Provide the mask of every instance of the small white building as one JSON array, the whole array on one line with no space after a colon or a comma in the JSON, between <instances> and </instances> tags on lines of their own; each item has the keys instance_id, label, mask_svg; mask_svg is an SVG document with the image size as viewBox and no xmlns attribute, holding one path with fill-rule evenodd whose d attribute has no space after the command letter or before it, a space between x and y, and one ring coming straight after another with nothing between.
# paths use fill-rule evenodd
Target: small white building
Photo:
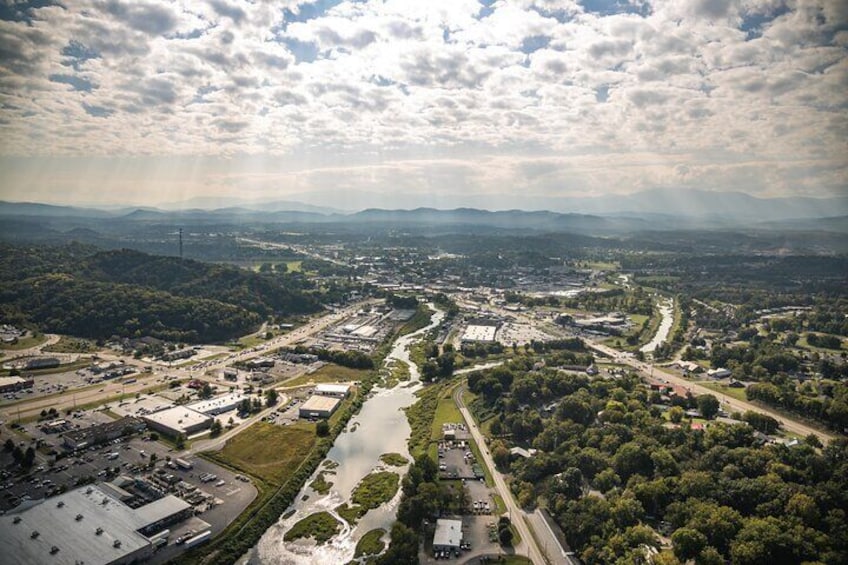
<instances>
[{"instance_id":1,"label":"small white building","mask_svg":"<svg viewBox=\"0 0 848 565\"><path fill-rule=\"evenodd\" d=\"M726 368L717 368L715 369L711 369L707 372L707 376L711 378L718 379L730 377L733 372Z\"/></svg>"},{"instance_id":2,"label":"small white building","mask_svg":"<svg viewBox=\"0 0 848 565\"><path fill-rule=\"evenodd\" d=\"M438 519L436 523L436 528L433 539L433 551L458 551L462 540L462 521L450 519Z\"/></svg>"},{"instance_id":3,"label":"small white building","mask_svg":"<svg viewBox=\"0 0 848 565\"><path fill-rule=\"evenodd\" d=\"M351 385L343 383L320 383L315 386L314 393L318 395L335 397L336 398L346 398L349 394Z\"/></svg>"}]
</instances>

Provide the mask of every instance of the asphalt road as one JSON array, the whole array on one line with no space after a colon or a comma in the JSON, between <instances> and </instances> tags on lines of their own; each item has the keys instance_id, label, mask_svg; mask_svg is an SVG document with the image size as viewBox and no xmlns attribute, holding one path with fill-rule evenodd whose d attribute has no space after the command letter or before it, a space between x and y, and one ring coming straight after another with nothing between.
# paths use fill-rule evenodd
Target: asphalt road
<instances>
[{"instance_id":1,"label":"asphalt road","mask_svg":"<svg viewBox=\"0 0 848 565\"><path fill-rule=\"evenodd\" d=\"M497 490L504 501L510 514L512 523L519 532L522 542L516 549L520 554L523 550L535 565L543 565L548 562L543 555L534 538L527 523L527 515L516 503L501 474L497 471L493 460L488 450L483 437L474 419L464 404L462 397L463 386L458 386L454 393L454 400L463 417L472 436L479 447L484 462L492 472L492 476Z\"/></svg>"},{"instance_id":2,"label":"asphalt road","mask_svg":"<svg viewBox=\"0 0 848 565\"><path fill-rule=\"evenodd\" d=\"M743 412L750 410L768 415L779 421L785 429L800 436L815 435L825 444L836 437L832 434L819 430L760 406L728 396L685 379L646 362L641 362L636 359L626 355L615 349L584 339L584 341L588 347L604 354L645 374L651 374L654 379L660 379L688 389L695 395L704 394L711 394L718 398L726 410Z\"/></svg>"}]
</instances>

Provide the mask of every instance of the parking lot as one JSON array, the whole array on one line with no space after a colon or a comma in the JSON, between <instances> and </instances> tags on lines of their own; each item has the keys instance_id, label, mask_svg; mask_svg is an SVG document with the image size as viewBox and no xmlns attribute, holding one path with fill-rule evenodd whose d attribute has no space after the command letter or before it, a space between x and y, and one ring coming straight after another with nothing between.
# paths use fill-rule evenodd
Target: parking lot
<instances>
[{"instance_id":1,"label":"parking lot","mask_svg":"<svg viewBox=\"0 0 848 565\"><path fill-rule=\"evenodd\" d=\"M192 469L184 469L175 464L176 455L169 446L137 436L132 438L123 438L67 454L59 447L60 457L52 465L46 462L48 458L40 454L30 471L21 472L8 452L0 451L0 510L6 511L28 500L38 500L90 482L112 481L124 477L131 477L131 485L149 485L152 492L173 493L195 506L195 517L171 529L169 546L157 554L157 562L160 556L172 556L181 550L170 548L175 539L191 528L196 532L208 529L214 534L220 531L244 510L257 494L255 487L246 478L198 457L190 459ZM98 411L81 414L77 421L83 426L110 419ZM33 442L24 441L25 447L50 436L40 431L36 424L29 424L22 430L33 437Z\"/></svg>"}]
</instances>

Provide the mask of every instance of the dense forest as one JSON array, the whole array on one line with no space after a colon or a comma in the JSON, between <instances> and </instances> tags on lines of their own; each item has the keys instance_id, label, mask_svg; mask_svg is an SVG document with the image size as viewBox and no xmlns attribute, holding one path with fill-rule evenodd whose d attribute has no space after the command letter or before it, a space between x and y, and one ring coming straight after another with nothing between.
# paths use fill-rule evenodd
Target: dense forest
<instances>
[{"instance_id":1,"label":"dense forest","mask_svg":"<svg viewBox=\"0 0 848 565\"><path fill-rule=\"evenodd\" d=\"M836 564L848 562L848 538L845 528L848 499L848 442L841 439L822 449L815 436L791 448L781 444L763 445L754 427L769 429L768 423L747 415L751 425L710 422L706 429L691 429L685 418L679 426L665 419L659 397L634 377L607 380L546 369L532 371L530 358L469 378L469 388L480 395L475 408L478 413L495 414L489 428L499 437L490 447L497 464L512 474L512 487L522 505L529 507L544 503L565 532L571 545L587 564L642 562L647 548L660 548L659 532L669 536L674 553L656 557L654 563L724 564L727 560L736 565L817 563ZM514 444L536 447L538 454L528 459L510 459L508 447ZM684 407L709 407L709 403L679 398ZM544 413L540 407L554 398L556 406Z\"/></svg>"},{"instance_id":2,"label":"dense forest","mask_svg":"<svg viewBox=\"0 0 848 565\"><path fill-rule=\"evenodd\" d=\"M0 251L0 316L5 323L33 324L45 331L102 339L115 335L127 337L151 336L168 340L190 342L223 341L251 331L266 317L316 312L321 307L307 280L299 274L258 274L236 268L171 257L154 256L130 250L100 251L89 246L71 244L62 247L39 246L20 247L4 245Z\"/></svg>"}]
</instances>

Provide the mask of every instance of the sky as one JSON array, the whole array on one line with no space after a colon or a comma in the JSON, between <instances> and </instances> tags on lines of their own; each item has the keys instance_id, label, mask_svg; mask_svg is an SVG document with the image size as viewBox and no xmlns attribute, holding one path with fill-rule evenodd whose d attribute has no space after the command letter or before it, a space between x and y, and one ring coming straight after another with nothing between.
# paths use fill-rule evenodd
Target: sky
<instances>
[{"instance_id":1,"label":"sky","mask_svg":"<svg viewBox=\"0 0 848 565\"><path fill-rule=\"evenodd\" d=\"M469 202L518 207L524 202L633 193L650 189L738 191L761 197L848 195L848 3L843 0L385 0L377 1L95 0L0 0L0 199L86 205L156 205L202 198L299 201L349 209L359 202L424 203L449 208Z\"/></svg>"}]
</instances>

